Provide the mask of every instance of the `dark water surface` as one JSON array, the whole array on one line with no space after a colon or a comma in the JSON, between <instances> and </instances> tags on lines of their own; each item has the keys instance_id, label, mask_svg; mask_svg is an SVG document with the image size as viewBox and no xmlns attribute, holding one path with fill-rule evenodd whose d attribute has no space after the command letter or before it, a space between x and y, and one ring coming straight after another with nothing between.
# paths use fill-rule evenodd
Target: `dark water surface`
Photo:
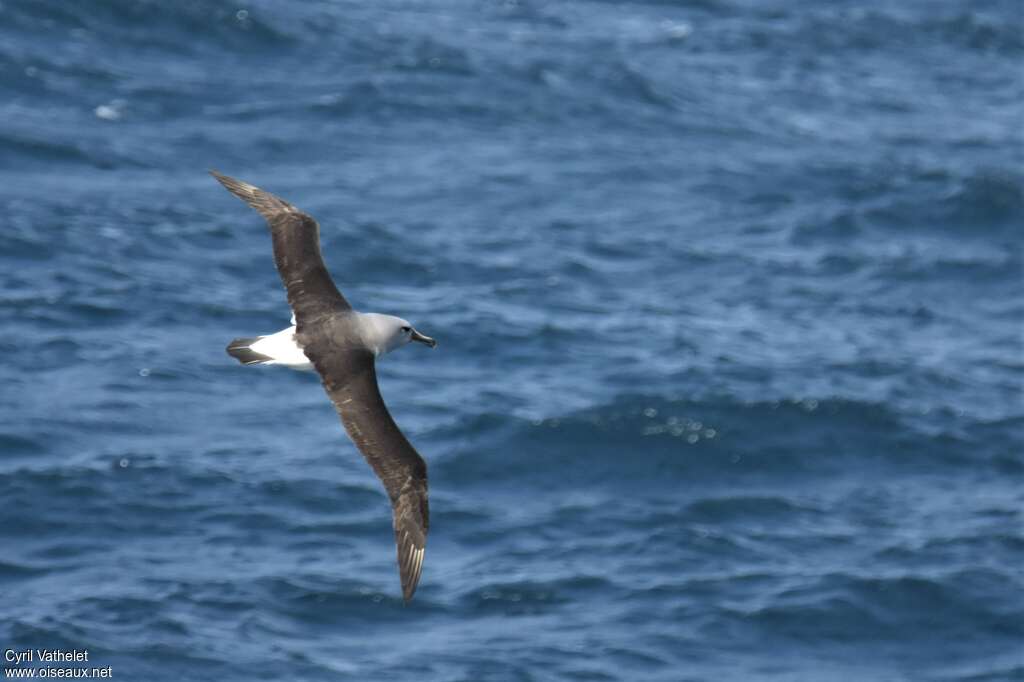
<instances>
[{"instance_id":1,"label":"dark water surface","mask_svg":"<svg viewBox=\"0 0 1024 682\"><path fill-rule=\"evenodd\" d=\"M276 2L2 0L0 33L0 649L83 649L118 680L1024 680L1024 405L1022 401L1024 28L1018 2L455 2ZM314 375L237 365L222 349L232 337L278 331L289 318L262 221L204 173L210 166L276 191L321 219L326 260L355 306L402 315L442 342L438 349L405 348L380 364L382 390L396 417L430 463L433 521L421 588L410 607L401 604L387 502L375 478L345 436Z\"/></svg>"}]
</instances>

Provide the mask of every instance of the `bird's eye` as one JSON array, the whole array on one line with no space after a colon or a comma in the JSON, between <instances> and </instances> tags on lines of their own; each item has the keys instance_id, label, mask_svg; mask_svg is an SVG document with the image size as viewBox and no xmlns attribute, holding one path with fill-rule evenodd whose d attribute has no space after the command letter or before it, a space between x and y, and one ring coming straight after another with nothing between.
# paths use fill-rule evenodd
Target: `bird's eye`
<instances>
[{"instance_id":1,"label":"bird's eye","mask_svg":"<svg viewBox=\"0 0 1024 682\"><path fill-rule=\"evenodd\" d=\"M411 327L407 326L404 326L400 328L403 333L410 333L411 331Z\"/></svg>"}]
</instances>

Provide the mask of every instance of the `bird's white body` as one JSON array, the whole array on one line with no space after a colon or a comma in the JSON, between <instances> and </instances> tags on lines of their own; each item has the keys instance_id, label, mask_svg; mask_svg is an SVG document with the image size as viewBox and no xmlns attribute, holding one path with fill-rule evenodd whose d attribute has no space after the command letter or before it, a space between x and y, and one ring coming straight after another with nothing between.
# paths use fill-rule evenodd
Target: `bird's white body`
<instances>
[{"instance_id":1,"label":"bird's white body","mask_svg":"<svg viewBox=\"0 0 1024 682\"><path fill-rule=\"evenodd\" d=\"M253 351L270 359L258 364L281 365L294 369L313 371L313 365L295 340L296 326L291 326L273 334L260 337L248 347Z\"/></svg>"}]
</instances>

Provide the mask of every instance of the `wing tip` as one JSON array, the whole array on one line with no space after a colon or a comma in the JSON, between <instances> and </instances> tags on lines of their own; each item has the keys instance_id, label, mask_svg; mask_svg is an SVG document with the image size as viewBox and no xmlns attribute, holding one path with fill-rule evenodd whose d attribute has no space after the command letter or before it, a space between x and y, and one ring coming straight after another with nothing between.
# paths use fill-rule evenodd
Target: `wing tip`
<instances>
[{"instance_id":1,"label":"wing tip","mask_svg":"<svg viewBox=\"0 0 1024 682\"><path fill-rule=\"evenodd\" d=\"M214 169L208 169L209 174L214 178L231 193L243 201L264 216L268 220L281 213L300 213L291 204L277 196L256 186L221 173Z\"/></svg>"},{"instance_id":2,"label":"wing tip","mask_svg":"<svg viewBox=\"0 0 1024 682\"><path fill-rule=\"evenodd\" d=\"M403 604L408 605L416 592L422 571L422 566L425 553L425 546L417 548L415 544L408 543L404 552L405 556L400 555L399 560L400 577L402 586Z\"/></svg>"},{"instance_id":3,"label":"wing tip","mask_svg":"<svg viewBox=\"0 0 1024 682\"><path fill-rule=\"evenodd\" d=\"M237 180L220 172L215 169L207 169L208 173L224 186L227 187L231 184L238 184Z\"/></svg>"},{"instance_id":4,"label":"wing tip","mask_svg":"<svg viewBox=\"0 0 1024 682\"><path fill-rule=\"evenodd\" d=\"M244 200L248 199L247 195L251 195L257 188L249 184L227 175L221 173L213 169L208 169L208 172L221 184L232 193Z\"/></svg>"}]
</instances>

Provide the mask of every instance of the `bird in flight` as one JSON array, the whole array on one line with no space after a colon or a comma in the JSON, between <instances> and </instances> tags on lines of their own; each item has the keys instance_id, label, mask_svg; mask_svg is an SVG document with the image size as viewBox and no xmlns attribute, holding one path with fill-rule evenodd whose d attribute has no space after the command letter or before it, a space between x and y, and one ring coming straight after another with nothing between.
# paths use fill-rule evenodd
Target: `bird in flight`
<instances>
[{"instance_id":1,"label":"bird in flight","mask_svg":"<svg viewBox=\"0 0 1024 682\"><path fill-rule=\"evenodd\" d=\"M356 312L335 286L322 259L319 241L319 226L316 220L278 197L245 182L211 171L222 185L262 215L270 227L275 261L293 314L291 327L270 335L233 340L226 351L244 364L282 365L298 369L315 369L349 436L381 480L391 502L398 563L404 601L408 603L416 589L421 573L429 524L426 463L396 425L380 395L374 363L379 356L414 341L435 348L437 341L418 332L409 322L396 316Z\"/></svg>"}]
</instances>

